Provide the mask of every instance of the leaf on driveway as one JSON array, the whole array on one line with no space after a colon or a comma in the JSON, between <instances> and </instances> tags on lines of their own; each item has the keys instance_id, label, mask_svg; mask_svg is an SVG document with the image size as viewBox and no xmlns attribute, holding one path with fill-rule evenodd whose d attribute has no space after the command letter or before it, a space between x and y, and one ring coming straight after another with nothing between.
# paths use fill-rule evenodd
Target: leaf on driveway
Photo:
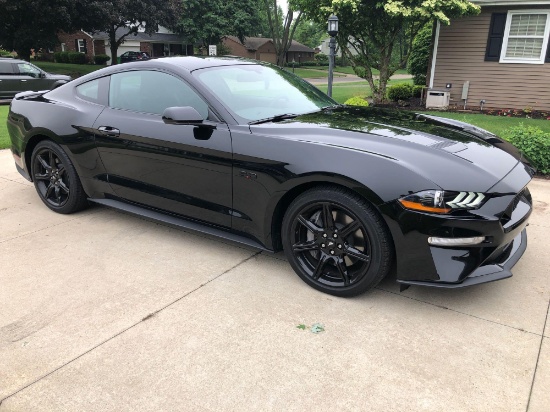
<instances>
[{"instance_id":1,"label":"leaf on driveway","mask_svg":"<svg viewBox=\"0 0 550 412\"><path fill-rule=\"evenodd\" d=\"M304 330L306 329L306 325L302 324L300 324L296 327L299 329Z\"/></svg>"},{"instance_id":2,"label":"leaf on driveway","mask_svg":"<svg viewBox=\"0 0 550 412\"><path fill-rule=\"evenodd\" d=\"M311 329L311 332L316 334L325 331L324 325L320 324L321 323L316 323L312 325L310 331Z\"/></svg>"}]
</instances>

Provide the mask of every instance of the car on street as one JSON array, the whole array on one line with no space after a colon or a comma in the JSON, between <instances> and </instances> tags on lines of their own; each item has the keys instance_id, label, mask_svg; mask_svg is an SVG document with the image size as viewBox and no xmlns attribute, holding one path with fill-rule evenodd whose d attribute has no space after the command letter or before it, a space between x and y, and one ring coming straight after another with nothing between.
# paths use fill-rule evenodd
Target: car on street
<instances>
[{"instance_id":1,"label":"car on street","mask_svg":"<svg viewBox=\"0 0 550 412\"><path fill-rule=\"evenodd\" d=\"M270 64L235 58L174 57L138 62L101 69L49 92L21 93L11 102L7 125L16 166L22 175L33 182L42 202L57 213L74 213L94 202L172 225L217 236L268 251L284 251L295 272L310 286L336 296L354 296L373 288L392 271L403 288L414 285L454 288L494 281L512 276L511 269L527 248L526 228L533 204L527 185L536 171L520 151L494 134L462 122L406 111L340 105L307 82Z\"/></svg>"},{"instance_id":2,"label":"car on street","mask_svg":"<svg viewBox=\"0 0 550 412\"><path fill-rule=\"evenodd\" d=\"M23 60L8 58L0 58L0 99L12 99L18 93L26 91L45 91L54 89L72 80L70 76L51 74L46 72L34 65Z\"/></svg>"},{"instance_id":3,"label":"car on street","mask_svg":"<svg viewBox=\"0 0 550 412\"><path fill-rule=\"evenodd\" d=\"M149 60L150 58L149 54L145 52L129 51L127 51L120 56L120 62L123 63L135 61L145 60Z\"/></svg>"}]
</instances>

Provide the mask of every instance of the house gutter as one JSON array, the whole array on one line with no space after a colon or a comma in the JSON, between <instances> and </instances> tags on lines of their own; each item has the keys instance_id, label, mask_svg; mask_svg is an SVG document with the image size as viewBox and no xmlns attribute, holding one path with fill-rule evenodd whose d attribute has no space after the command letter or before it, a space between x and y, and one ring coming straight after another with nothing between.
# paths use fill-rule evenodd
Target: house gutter
<instances>
[{"instance_id":1,"label":"house gutter","mask_svg":"<svg viewBox=\"0 0 550 412\"><path fill-rule=\"evenodd\" d=\"M438 47L439 38L440 30L440 21L438 20L436 24L436 30L434 42L434 47L432 55L432 65L430 73L430 77L429 88L432 89L434 85L434 81L436 64Z\"/></svg>"}]
</instances>

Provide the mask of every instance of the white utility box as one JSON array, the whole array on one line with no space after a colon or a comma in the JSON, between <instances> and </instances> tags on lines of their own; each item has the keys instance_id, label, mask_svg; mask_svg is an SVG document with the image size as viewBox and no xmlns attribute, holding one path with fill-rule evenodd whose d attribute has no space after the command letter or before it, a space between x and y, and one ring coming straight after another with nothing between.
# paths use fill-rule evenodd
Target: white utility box
<instances>
[{"instance_id":1,"label":"white utility box","mask_svg":"<svg viewBox=\"0 0 550 412\"><path fill-rule=\"evenodd\" d=\"M439 91L431 90L427 92L426 104L426 108L448 108L450 101L450 92L444 91Z\"/></svg>"}]
</instances>

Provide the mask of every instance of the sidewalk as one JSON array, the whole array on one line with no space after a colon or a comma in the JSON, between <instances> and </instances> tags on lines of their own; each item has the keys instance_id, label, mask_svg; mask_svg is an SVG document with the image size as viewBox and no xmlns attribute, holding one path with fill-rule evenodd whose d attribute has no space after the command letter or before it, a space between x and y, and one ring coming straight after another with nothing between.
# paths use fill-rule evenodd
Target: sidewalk
<instances>
[{"instance_id":1,"label":"sidewalk","mask_svg":"<svg viewBox=\"0 0 550 412\"><path fill-rule=\"evenodd\" d=\"M412 287L401 294L393 278L386 279L374 291L353 299L336 298L316 291L299 280L281 255L269 255L222 241L167 227L98 206L67 217L50 212L40 201L32 185L17 174L9 150L0 153L0 412L29 411L277 411L511 411L548 412L550 403L550 325L547 318L550 299L550 181L535 180L529 185L536 203L528 230L529 246L510 279L458 290L446 290ZM314 335L308 328L315 323L323 323L325 331Z\"/></svg>"}]
</instances>

